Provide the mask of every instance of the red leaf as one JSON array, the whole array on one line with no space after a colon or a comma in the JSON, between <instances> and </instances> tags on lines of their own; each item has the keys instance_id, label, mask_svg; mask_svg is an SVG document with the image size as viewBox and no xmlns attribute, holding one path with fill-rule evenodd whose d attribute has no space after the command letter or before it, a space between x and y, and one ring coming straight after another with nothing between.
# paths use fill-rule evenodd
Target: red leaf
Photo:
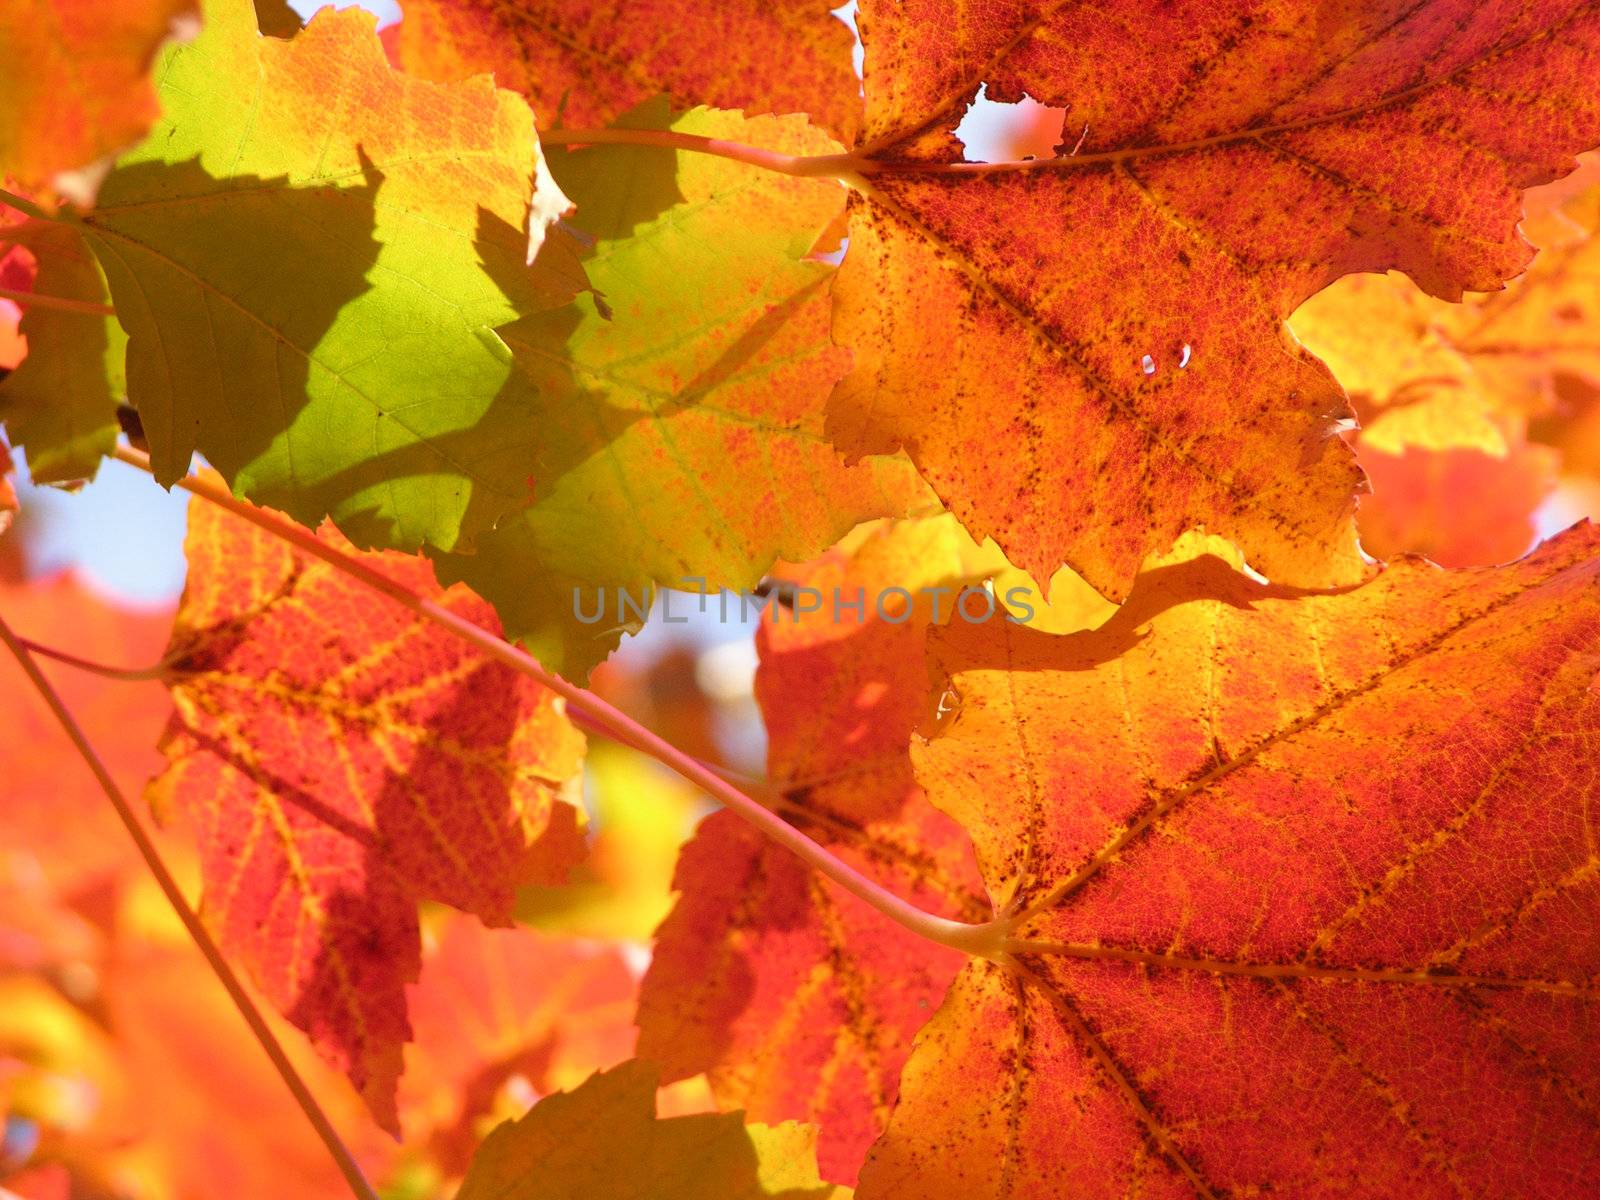
<instances>
[{"instance_id":1,"label":"red leaf","mask_svg":"<svg viewBox=\"0 0 1600 1200\"><path fill-rule=\"evenodd\" d=\"M971 831L989 888L1017 924L998 961L969 965L917 1043L893 1122L862 1175L862 1200L924 1196L1076 1198L1113 1196L1506 1197L1572 1200L1599 1171L1596 979L1600 977L1600 860L1595 841L1593 745L1600 726L1600 530L1581 525L1511 568L1450 572L1404 560L1361 589L1311 596L1252 582L1209 559L1145 576L1126 620L1089 634L1053 638L1000 624L935 630L930 640L934 671L961 699L938 734L912 751L923 787Z\"/></svg>"},{"instance_id":2,"label":"red leaf","mask_svg":"<svg viewBox=\"0 0 1600 1200\"><path fill-rule=\"evenodd\" d=\"M394 1087L409 1030L403 988L418 971L417 898L439 899L497 924L509 923L516 886L560 875L578 844L564 795L578 772L582 743L556 697L321 561L309 559L243 520L196 501L188 540L191 574L174 634L172 689L179 713L164 747L171 765L151 789L155 803L179 809L198 828L209 917L228 951L244 957L260 987L360 1089L381 1123L395 1129ZM487 606L461 588L440 593L426 559L385 552L361 560L489 629L498 629ZM330 526L321 535L330 545L349 547Z\"/></svg>"},{"instance_id":3,"label":"red leaf","mask_svg":"<svg viewBox=\"0 0 1600 1200\"><path fill-rule=\"evenodd\" d=\"M708 1072L720 1102L746 1108L753 1120L810 1119L821 1124L820 1161L826 1177L848 1182L888 1117L913 1033L926 1021L960 963L959 956L926 943L824 880L727 812L710 817L683 853L674 885L684 893L661 931L640 1000L640 1056L661 1063L668 1079ZM919 649L929 622L929 604L875 616L876 599L883 588L949 585L962 579L964 535L947 519L887 526L868 537L852 556L832 555L797 574L794 581L827 597L865 595L863 619L834 621L828 604L809 617L780 611L760 632L761 666L755 686L770 731L769 772L780 790L772 805L846 861L922 907L950 916L981 917L984 907L966 839L955 825L929 805L912 779L906 742L922 713L926 682Z\"/></svg>"}]
</instances>

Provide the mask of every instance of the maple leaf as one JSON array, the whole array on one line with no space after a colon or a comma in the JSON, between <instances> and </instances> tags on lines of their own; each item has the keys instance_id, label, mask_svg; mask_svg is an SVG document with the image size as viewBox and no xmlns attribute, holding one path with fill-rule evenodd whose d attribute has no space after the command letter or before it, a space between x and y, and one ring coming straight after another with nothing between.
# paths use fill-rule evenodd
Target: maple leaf
<instances>
[{"instance_id":1,"label":"maple leaf","mask_svg":"<svg viewBox=\"0 0 1600 1200\"><path fill-rule=\"evenodd\" d=\"M443 913L425 941L421 982L408 988L408 1005L415 1033L398 1091L402 1123L412 1141L425 1134L432 1161L448 1177L463 1174L488 1122L508 1115L504 1094L514 1086L545 1094L579 1085L597 1069L613 1066L631 1055L635 1038L632 1017L637 988L635 977L616 950L535 935L525 930L489 930L463 914Z\"/></svg>"},{"instance_id":2,"label":"maple leaf","mask_svg":"<svg viewBox=\"0 0 1600 1200\"><path fill-rule=\"evenodd\" d=\"M1064 560L1107 596L1121 600L1143 560L1195 525L1231 538L1268 578L1304 587L1351 583L1362 575L1351 520L1359 472L1332 428L1348 408L1328 370L1294 345L1282 322L1307 297L1344 273L1399 268L1441 298L1495 287L1524 267L1529 253L1516 234L1518 190L1561 176L1600 136L1600 112L1590 82L1600 64L1600 15L1590 3L1372 3L1341 10L1318 6L993 5L958 9L863 0L857 17L866 49L862 185L852 204L850 247L836 285L836 335L856 357L830 408L829 435L850 455L904 448L972 533L992 535L1018 566L1044 579ZM1001 102L1031 96L1085 131L1075 154L1007 167L963 166L952 130L981 82Z\"/></svg>"},{"instance_id":3,"label":"maple leaf","mask_svg":"<svg viewBox=\"0 0 1600 1200\"><path fill-rule=\"evenodd\" d=\"M959 955L929 945L842 891L727 812L710 816L682 854L675 883L682 896L661 930L639 999L640 1056L660 1063L669 1080L707 1072L720 1101L745 1108L757 1121L805 1117L821 1123L820 1159L828 1177L849 1181L887 1118L912 1035L925 1022L961 961ZM761 625L756 689L769 731L769 773L780 790L773 807L853 866L931 911L975 920L986 910L966 839L958 828L929 805L912 779L906 743L923 714L926 679L919 649L932 615L930 601L879 618L874 603L883 588L945 587L944 620L961 583L979 574L968 540L949 516L932 521L896 523L870 533L850 557L836 553L793 575L794 583L848 599L863 591L863 620L798 614Z\"/></svg>"},{"instance_id":4,"label":"maple leaf","mask_svg":"<svg viewBox=\"0 0 1600 1200\"><path fill-rule=\"evenodd\" d=\"M0 60L8 64L0 85L0 179L11 176L30 190L59 190L79 200L93 199L92 181L62 178L139 141L161 111L148 76L162 42L195 22L197 0L5 0L0 5Z\"/></svg>"},{"instance_id":5,"label":"maple leaf","mask_svg":"<svg viewBox=\"0 0 1600 1200\"><path fill-rule=\"evenodd\" d=\"M0 977L27 973L81 999L103 962L107 921L102 919L108 896L142 865L94 777L68 760L73 748L26 676L8 654L0 664L0 729L4 729L4 788L0 790L0 823L6 831L0 850ZM73 574L60 573L20 585L0 581L0 612L18 634L44 643L71 640L81 654L136 661L158 654L171 622L165 614L129 611L97 599ZM96 676L46 663L40 668L95 735L102 762L118 781L137 786L160 761L152 748L170 707L160 684L111 682ZM10 1073L0 1061L0 1079ZM6 1105L0 1088L0 1118Z\"/></svg>"},{"instance_id":6,"label":"maple leaf","mask_svg":"<svg viewBox=\"0 0 1600 1200\"><path fill-rule=\"evenodd\" d=\"M493 327L569 298L582 278L568 251L553 239L528 269L530 200L535 244L563 203L549 184L533 185L540 158L530 112L522 100L482 79L448 87L409 79L389 69L368 13L324 10L290 42L260 37L247 0L212 0L202 37L169 53L161 78L165 117L147 144L120 162L82 226L107 274L120 319L129 332L127 368L130 399L139 410L158 480L170 484L185 471L196 446L236 489L312 524L331 513L350 537L365 545L454 547L525 501L526 464L537 436L530 402Z\"/></svg>"},{"instance_id":7,"label":"maple leaf","mask_svg":"<svg viewBox=\"0 0 1600 1200\"><path fill-rule=\"evenodd\" d=\"M192 944L93 780L78 764L56 762L56 790L0 796L7 838L0 856L0 973L11 986L0 986L0 1117L23 1117L38 1134L31 1161L70 1168L74 1195L120 1194L193 1200L222 1193L243 1200L283 1195L332 1196L343 1190L340 1175L268 1060L242 1040L239 1014ZM382 1170L395 1151L362 1116L360 1097L301 1042L283 1048L370 1169ZM96 836L101 862L120 850L116 871L91 889L72 868ZM7 1136L0 1141L0 1189L14 1186L3 1171L30 1152ZM183 847L163 837L162 854L181 877L193 873ZM11 954L32 930L50 938L34 962ZM8 884L30 884L31 912L10 907ZM97 722L118 716L103 704L87 709ZM92 724L88 732L97 740L115 729ZM158 712L164 699L159 690L147 712ZM58 727L46 731L46 740L62 738ZM269 1016L280 1039L286 1028Z\"/></svg>"},{"instance_id":8,"label":"maple leaf","mask_svg":"<svg viewBox=\"0 0 1600 1200\"><path fill-rule=\"evenodd\" d=\"M659 1119L655 1113L656 1071L651 1064L636 1060L595 1076L574 1091L546 1097L522 1120L500 1126L485 1140L460 1191L457 1200L584 1200L599 1196L622 1200L848 1200L848 1193L818 1179L814 1149L815 1130L805 1126L745 1126L742 1114L707 1114Z\"/></svg>"},{"instance_id":9,"label":"maple leaf","mask_svg":"<svg viewBox=\"0 0 1600 1200\"><path fill-rule=\"evenodd\" d=\"M931 671L959 698L939 731L912 746L918 781L972 836L989 891L1017 923L1000 962L976 961L963 971L905 1067L898 1110L862 1174L861 1196L1098 1197L1109 1195L1573 1196L1598 1169L1593 1042L1600 868L1590 807L1600 645L1600 531L1584 524L1507 569L1449 572L1406 559L1361 588L1316 596L1251 581L1208 557L1147 574L1130 600L1130 629L1051 638L1001 623L949 626L930 633Z\"/></svg>"},{"instance_id":10,"label":"maple leaf","mask_svg":"<svg viewBox=\"0 0 1600 1200\"><path fill-rule=\"evenodd\" d=\"M1600 310L1590 282L1600 266L1600 157L1586 156L1578 172L1528 194L1522 230L1540 250L1526 272L1495 293L1465 295L1458 304L1431 297L1398 274L1343 278L1302 304L1290 321L1297 336L1330 367L1350 393L1362 420L1362 444L1396 456L1410 446L1428 450L1475 449L1504 456L1507 429L1517 430L1557 406L1557 380L1570 375L1600 387Z\"/></svg>"},{"instance_id":11,"label":"maple leaf","mask_svg":"<svg viewBox=\"0 0 1600 1200\"><path fill-rule=\"evenodd\" d=\"M1500 291L1448 303L1429 296L1400 275L1350 276L1311 298L1291 318L1296 334L1331 366L1350 392L1363 424L1355 448L1375 490L1361 505L1358 518L1364 549L1381 557L1404 551L1423 552L1446 566L1502 562L1524 551L1533 539L1535 511L1554 488L1560 455L1527 442L1529 418L1539 418L1546 434L1564 423L1565 391L1600 383L1600 358L1594 350L1600 317L1585 281L1600 263L1600 160L1590 158L1576 173L1528 194L1523 230L1541 249L1527 271Z\"/></svg>"},{"instance_id":12,"label":"maple leaf","mask_svg":"<svg viewBox=\"0 0 1600 1200\"><path fill-rule=\"evenodd\" d=\"M119 906L119 928L102 974L97 1007L104 1014L118 1086L84 1134L132 1160L120 1172L141 1179L141 1194L185 1200L227 1195L232 1200L267 1200L288 1195L310 1198L337 1197L346 1190L338 1171L268 1060L241 1036L240 1016L154 885L141 880ZM369 1171L381 1172L395 1156L396 1146L363 1119L362 1101L337 1073L292 1038L286 1023L267 1013L275 1034L294 1065ZM82 1157L96 1165L115 1160L105 1149Z\"/></svg>"},{"instance_id":13,"label":"maple leaf","mask_svg":"<svg viewBox=\"0 0 1600 1200\"><path fill-rule=\"evenodd\" d=\"M408 1030L403 989L418 970L417 898L437 899L501 925L509 922L517 886L562 877L576 847L573 810L562 799L575 784L583 744L555 696L397 605L374 600L362 584L239 518L196 500L190 514L190 580L174 627L169 678L178 713L163 747L171 765L150 787L157 808L178 810L194 825L201 849L206 913L225 949L243 958L260 988L355 1083L384 1127L395 1128L394 1087ZM388 553L362 555L362 561L471 620L494 630L492 612L460 588L440 593L425 559ZM319 536L337 546L343 538L327 527Z\"/></svg>"},{"instance_id":14,"label":"maple leaf","mask_svg":"<svg viewBox=\"0 0 1600 1200\"><path fill-rule=\"evenodd\" d=\"M545 128L563 124L581 127L605 124L638 103L665 92L679 109L704 105L759 114L805 112L841 140L850 140L860 121L859 83L852 65L853 38L843 22L831 15L829 0L724 0L714 5L680 6L665 0L633 0L585 9L555 0L411 0L397 31L398 60L405 69L432 78L450 80L492 71L500 84L527 95Z\"/></svg>"},{"instance_id":15,"label":"maple leaf","mask_svg":"<svg viewBox=\"0 0 1600 1200\"><path fill-rule=\"evenodd\" d=\"M27 354L16 370L0 381L0 418L15 444L26 451L31 478L38 483L66 483L95 477L100 460L114 449L119 430L115 409L126 394L124 365L127 337L113 318L40 306L27 308L18 329L27 340ZM44 295L92 305L107 305L110 299L101 269L75 229L65 224L46 224L8 233L37 260L29 288Z\"/></svg>"},{"instance_id":16,"label":"maple leaf","mask_svg":"<svg viewBox=\"0 0 1600 1200\"><path fill-rule=\"evenodd\" d=\"M1536 512L1556 487L1561 455L1549 446L1529 445L1519 433L1499 457L1474 448L1430 451L1407 447L1400 455L1385 454L1359 443L1360 461L1372 480L1373 494L1362 499L1358 520L1363 548L1377 558L1390 558L1402 553L1419 553L1444 566L1490 565L1511 560L1526 552L1536 539Z\"/></svg>"},{"instance_id":17,"label":"maple leaf","mask_svg":"<svg viewBox=\"0 0 1600 1200\"><path fill-rule=\"evenodd\" d=\"M0 729L4 729L4 787L0 789L0 812L6 833L0 859L10 859L18 873L42 877L58 894L76 893L126 869L133 847L92 774L72 763L72 744L9 654L0 659ZM127 608L104 599L73 572L57 572L20 583L0 582L0 612L17 634L42 644L65 647L90 661L141 666L158 661L172 627L169 608ZM116 781L132 792L160 768L163 760L154 747L172 710L164 688L155 681L114 681L46 661L39 664L66 704L93 737L98 754Z\"/></svg>"},{"instance_id":18,"label":"maple leaf","mask_svg":"<svg viewBox=\"0 0 1600 1200\"><path fill-rule=\"evenodd\" d=\"M1429 296L1401 275L1392 272L1384 275L1353 275L1340 280L1309 299L1293 315L1291 325L1299 341L1330 366L1350 395L1361 424L1363 444L1385 454L1397 455L1412 447L1425 450L1476 449L1495 456L1506 454L1506 428L1521 423L1527 414L1510 397L1493 389L1476 374L1469 353L1453 344L1433 320L1452 305ZM1471 293L1458 306L1472 304Z\"/></svg>"},{"instance_id":19,"label":"maple leaf","mask_svg":"<svg viewBox=\"0 0 1600 1200\"><path fill-rule=\"evenodd\" d=\"M517 920L546 932L588 938L620 939L646 943L672 907L671 886L679 851L705 804L698 790L643 756L620 747L601 744L591 748L585 764L586 799L591 802L596 828L586 859L561 886L525 888L518 898Z\"/></svg>"},{"instance_id":20,"label":"maple leaf","mask_svg":"<svg viewBox=\"0 0 1600 1200\"><path fill-rule=\"evenodd\" d=\"M821 433L827 394L849 365L828 338L830 267L807 254L841 207L838 183L756 172L739 163L652 147L608 146L552 155L552 169L578 208L572 224L595 241L585 265L610 314L588 295L567 308L531 316L500 331L537 388L542 444L531 460L537 502L480 538L473 554L440 559L441 579L463 580L495 605L509 635L526 643L542 663L569 676L583 676L618 643L626 628L615 589L647 600L655 585L750 588L778 556L799 561L819 553L856 523L931 501L904 457L845 466ZM752 118L701 110L670 121L674 132L726 138L757 138L786 152L823 153L838 147L799 118ZM667 124L664 104L633 114L648 129ZM605 610L597 622L581 618L599 602Z\"/></svg>"}]
</instances>

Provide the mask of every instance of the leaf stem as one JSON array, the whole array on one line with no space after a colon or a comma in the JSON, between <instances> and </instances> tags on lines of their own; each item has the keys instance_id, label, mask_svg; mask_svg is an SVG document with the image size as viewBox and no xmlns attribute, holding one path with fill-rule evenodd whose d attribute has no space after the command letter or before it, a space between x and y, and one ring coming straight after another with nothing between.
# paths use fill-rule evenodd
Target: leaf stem
<instances>
[{"instance_id":1,"label":"leaf stem","mask_svg":"<svg viewBox=\"0 0 1600 1200\"><path fill-rule=\"evenodd\" d=\"M0 202L34 219L44 221L52 221L56 220L36 203L4 189L0 189Z\"/></svg>"},{"instance_id":2,"label":"leaf stem","mask_svg":"<svg viewBox=\"0 0 1600 1200\"><path fill-rule=\"evenodd\" d=\"M376 1193L285 1052L244 987L184 895L93 746L33 658L28 645L0 617L0 637L56 717L107 796L165 896L333 1158L357 1200L377 1200Z\"/></svg>"},{"instance_id":3,"label":"leaf stem","mask_svg":"<svg viewBox=\"0 0 1600 1200\"><path fill-rule=\"evenodd\" d=\"M110 306L89 302L0 287L0 299L10 300L24 307L48 308L77 313L100 316L115 316L115 309Z\"/></svg>"},{"instance_id":4,"label":"leaf stem","mask_svg":"<svg viewBox=\"0 0 1600 1200\"><path fill-rule=\"evenodd\" d=\"M497 635L428 600L317 537L313 532L275 513L236 499L219 482L191 475L178 480L176 485L220 506L349 575L465 641L490 658L530 678L564 698L588 726L663 763L866 904L925 939L980 957L1000 956L1012 922L1001 919L977 925L933 915L905 901L836 857L825 847L728 782L703 763L670 744L598 696L545 669L529 654ZM148 456L126 447L117 447L117 459L149 471Z\"/></svg>"},{"instance_id":5,"label":"leaf stem","mask_svg":"<svg viewBox=\"0 0 1600 1200\"><path fill-rule=\"evenodd\" d=\"M168 675L168 665L164 660L146 668L120 668L94 662L18 635L15 640L31 653L57 661L82 671L118 681L144 681L162 679Z\"/></svg>"},{"instance_id":6,"label":"leaf stem","mask_svg":"<svg viewBox=\"0 0 1600 1200\"><path fill-rule=\"evenodd\" d=\"M771 171L798 177L837 177L859 172L863 162L851 154L815 156L797 156L719 139L664 130L609 128L593 130L556 129L539 133L542 145L638 145L696 152L731 159Z\"/></svg>"}]
</instances>

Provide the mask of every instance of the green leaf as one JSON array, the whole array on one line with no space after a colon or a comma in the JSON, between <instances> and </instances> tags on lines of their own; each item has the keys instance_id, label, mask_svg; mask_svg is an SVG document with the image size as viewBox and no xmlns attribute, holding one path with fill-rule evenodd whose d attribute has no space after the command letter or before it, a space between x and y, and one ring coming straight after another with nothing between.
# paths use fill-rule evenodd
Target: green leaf
<instances>
[{"instance_id":1,"label":"green leaf","mask_svg":"<svg viewBox=\"0 0 1600 1200\"><path fill-rule=\"evenodd\" d=\"M484 1140L456 1200L742 1200L848 1200L848 1190L823 1183L817 1175L814 1128L790 1123L772 1127L743 1124L743 1113L703 1114L659 1120L655 1115L656 1067L634 1059L608 1072L597 1074L574 1091L546 1096L522 1120L502 1124Z\"/></svg>"},{"instance_id":2,"label":"green leaf","mask_svg":"<svg viewBox=\"0 0 1600 1200\"><path fill-rule=\"evenodd\" d=\"M123 160L102 187L100 205L82 219L130 336L127 383L151 444L157 478L169 484L183 473L197 447L241 493L312 524L328 513L360 545L457 547L529 498L525 481L538 437L533 400L494 327L567 300L583 283L575 258L557 240L528 268L528 217L539 151L527 104L483 78L447 86L411 80L388 68L369 13L324 10L291 42L259 37L249 0L214 0L201 38L169 52L159 75L164 119L144 146ZM536 229L565 203L545 184Z\"/></svg>"},{"instance_id":3,"label":"green leaf","mask_svg":"<svg viewBox=\"0 0 1600 1200\"><path fill-rule=\"evenodd\" d=\"M821 435L826 398L850 362L829 336L833 267L810 252L842 210L845 190L835 181L786 177L708 155L637 146L606 146L551 154L551 169L578 209L569 222L595 242L585 264L597 292L560 311L535 315L500 330L538 390L543 446L532 467L537 502L479 540L476 554L441 558L441 577L464 580L495 604L509 635L523 640L546 665L571 676L583 675L638 624L617 609L616 588L646 602L655 586L752 587L776 558L811 558L860 521L932 503L905 458L870 458L850 467ZM837 145L799 117L757 117L700 108L669 122L664 102L636 109L622 124L729 139L797 154L835 153ZM575 617L575 606L592 616L603 595L603 618L588 624Z\"/></svg>"},{"instance_id":4,"label":"green leaf","mask_svg":"<svg viewBox=\"0 0 1600 1200\"><path fill-rule=\"evenodd\" d=\"M119 428L115 410L126 393L123 366L127 337L113 318L40 306L27 306L19 328L28 340L28 355L13 373L0 382L0 414L14 445L26 451L29 474L38 483L70 483L94 478L101 459L114 450ZM74 229L63 225L37 225L26 234L13 234L33 252L38 264L33 286L38 294L100 305L111 302L101 270Z\"/></svg>"}]
</instances>

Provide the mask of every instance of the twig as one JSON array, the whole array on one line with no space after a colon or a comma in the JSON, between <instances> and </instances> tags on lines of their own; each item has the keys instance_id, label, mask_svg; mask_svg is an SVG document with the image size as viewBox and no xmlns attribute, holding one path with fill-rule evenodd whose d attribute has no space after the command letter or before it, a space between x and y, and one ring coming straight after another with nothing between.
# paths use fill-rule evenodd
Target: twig
<instances>
[{"instance_id":1,"label":"twig","mask_svg":"<svg viewBox=\"0 0 1600 1200\"><path fill-rule=\"evenodd\" d=\"M1006 919L973 925L931 914L903 900L836 857L832 852L726 781L709 768L633 720L600 697L548 671L524 651L496 635L438 605L318 538L314 533L280 515L234 498L221 483L191 475L177 481L177 485L239 516L356 579L474 646L484 655L532 679L566 699L570 706L613 739L660 761L869 906L926 939L981 957L999 957L1012 923ZM149 471L148 455L120 446L115 453L121 461Z\"/></svg>"},{"instance_id":2,"label":"twig","mask_svg":"<svg viewBox=\"0 0 1600 1200\"><path fill-rule=\"evenodd\" d=\"M156 881L186 929L333 1158L357 1200L378 1200L363 1172L289 1059L251 998L177 884L122 793L77 722L35 661L24 643L0 617L0 641L4 642L60 723L103 789Z\"/></svg>"}]
</instances>

